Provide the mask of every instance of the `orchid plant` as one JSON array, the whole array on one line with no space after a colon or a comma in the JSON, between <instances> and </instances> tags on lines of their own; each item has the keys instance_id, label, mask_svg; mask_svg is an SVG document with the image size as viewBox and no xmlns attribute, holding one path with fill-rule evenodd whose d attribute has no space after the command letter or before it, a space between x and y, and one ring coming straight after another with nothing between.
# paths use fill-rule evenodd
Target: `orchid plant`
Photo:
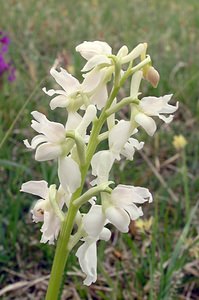
<instances>
[{"instance_id":1,"label":"orchid plant","mask_svg":"<svg viewBox=\"0 0 199 300\"><path fill-rule=\"evenodd\" d=\"M157 98L152 96L140 99L140 86L142 79L147 79L155 88L159 81L159 74L152 65L150 56L146 54L148 44L142 43L129 52L127 46L121 47L116 55L112 54L112 49L107 43L100 41L93 42L84 42L76 47L76 51L85 59L86 63L82 70L84 80L80 82L65 70L52 68L50 73L61 88L57 90L43 88L44 92L51 97L50 106L52 110L61 107L67 111L67 121L65 125L55 122L49 121L43 113L32 111L33 120L31 126L38 134L30 142L24 141L26 147L36 150L34 158L38 161L54 160L58 162L58 178L60 184L57 188L55 184L49 185L45 180L25 182L22 186L20 191L32 194L39 197L31 211L34 222L42 222L41 233L42 231L41 242L52 244L57 240L57 245L51 274L46 299L57 300L68 255L75 245L80 244L76 254L81 268L85 276L84 284L89 285L97 280L97 240L109 241L111 232L107 225L112 224L121 232L128 232L130 221L135 220L143 215L142 204L146 202L152 203L152 196L147 188L120 184L114 187L114 182L110 180L110 173L115 160L120 161L122 157L128 160L133 160L135 151L142 149L144 142L137 141L137 133L142 127L150 137L156 132L156 124L153 117L157 117L167 123L171 122L178 105L174 106L169 104L172 94ZM129 106L129 120L116 120L117 113L126 106ZM128 80L131 80L129 95L120 100L120 90ZM87 190L83 190L86 177L90 167L93 177ZM98 146L103 140L107 140L108 149L98 151ZM82 213L82 206L89 209L87 213Z\"/></svg>"}]
</instances>

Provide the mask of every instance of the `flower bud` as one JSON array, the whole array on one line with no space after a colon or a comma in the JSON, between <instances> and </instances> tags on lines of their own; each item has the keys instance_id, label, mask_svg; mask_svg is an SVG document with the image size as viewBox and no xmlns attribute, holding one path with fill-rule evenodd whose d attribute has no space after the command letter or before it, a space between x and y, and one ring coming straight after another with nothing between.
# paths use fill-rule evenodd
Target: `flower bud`
<instances>
[{"instance_id":1,"label":"flower bud","mask_svg":"<svg viewBox=\"0 0 199 300\"><path fill-rule=\"evenodd\" d=\"M156 88L159 82L160 76L158 72L154 67L151 66L147 68L147 71L145 75L146 80L150 82L153 87Z\"/></svg>"}]
</instances>

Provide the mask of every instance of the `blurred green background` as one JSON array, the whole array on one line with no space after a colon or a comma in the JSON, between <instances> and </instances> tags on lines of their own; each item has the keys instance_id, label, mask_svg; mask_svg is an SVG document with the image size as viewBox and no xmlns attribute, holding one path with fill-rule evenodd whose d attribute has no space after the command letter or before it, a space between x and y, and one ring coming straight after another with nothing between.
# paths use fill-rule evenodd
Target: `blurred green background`
<instances>
[{"instance_id":1,"label":"blurred green background","mask_svg":"<svg viewBox=\"0 0 199 300\"><path fill-rule=\"evenodd\" d=\"M62 299L155 299L198 299L199 289L199 271L198 212L186 213L185 206L187 200L190 204L190 211L195 206L199 193L199 165L198 161L199 151L198 125L199 113L199 1L169 0L94 1L14 0L0 1L0 30L7 32L11 40L9 56L13 61L16 69L16 80L12 83L7 82L6 78L0 78L0 141L3 142L0 149L0 269L0 299L43 299L46 291L48 279L54 253L54 246L40 245L40 224L33 224L29 211L35 197L19 193L20 185L25 181L45 179L51 183L56 182L56 166L51 162L38 163L34 159L34 153L27 151L22 142L26 138L31 139L35 133L30 129L31 111L36 109L46 114L49 119L57 121L64 120L63 110L50 111L49 98L41 90L42 86L53 87L54 82L48 73L56 58L62 67L67 69L80 79L80 70L85 62L75 50L75 46L85 40L103 40L110 44L114 53L125 43L131 49L141 42L148 42L148 51L161 78L158 88L154 90L146 81L142 85L142 94L159 96L174 93L174 102L180 100L180 106L171 125L160 124L159 129L153 138L149 138L142 132L141 139L145 141L145 147L142 153L136 153L134 161L130 163L123 162L112 171L117 183L126 183L148 187L154 196L154 204L146 208L143 222L132 223L128 234L120 234L114 228L111 241L105 244L101 242L98 249L98 281L89 288L82 285L82 273L73 252L67 267L68 274L65 281ZM183 151L177 152L172 143L174 136L181 134L187 139L187 146Z\"/></svg>"}]
</instances>

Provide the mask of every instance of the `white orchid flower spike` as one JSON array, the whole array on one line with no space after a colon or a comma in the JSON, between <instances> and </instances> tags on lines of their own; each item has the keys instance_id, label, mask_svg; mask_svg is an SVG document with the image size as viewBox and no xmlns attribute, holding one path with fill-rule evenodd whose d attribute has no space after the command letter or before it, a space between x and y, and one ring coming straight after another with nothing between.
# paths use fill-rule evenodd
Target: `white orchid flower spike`
<instances>
[{"instance_id":1,"label":"white orchid flower spike","mask_svg":"<svg viewBox=\"0 0 199 300\"><path fill-rule=\"evenodd\" d=\"M142 149L144 142L137 140L138 129L141 127L151 136L156 132L155 116L167 123L172 121L174 112L178 109L178 103L174 106L169 103L173 95L167 95L160 97L144 97L140 100L140 87L143 78L154 87L158 85L160 75L153 66L151 58L147 53L147 43L140 43L131 52L125 44L114 54L111 47L106 42L100 41L89 42L85 41L75 48L86 61L82 70L82 80L78 80L61 67L59 71L52 67L50 73L54 79L56 88L48 90L42 88L46 94L52 97L49 105L52 110L58 107L62 108L65 113L65 125L49 121L44 114L34 111L32 113L33 118L31 126L37 133L30 142L23 141L27 148L35 149L35 160L42 161L55 160L57 169L57 180L60 185L58 191L55 184L48 185L47 181L28 181L22 185L21 191L40 197L31 210L34 222L43 222L41 229L42 234L41 242L52 244L59 238L48 289L46 299L57 299L68 255L71 250L80 243L79 247L76 253L81 268L85 276L84 284L89 285L97 281L97 244L99 240L109 241L112 232L105 226L112 224L121 232L128 232L131 220L135 220L143 215L143 204L152 202L152 196L147 188L120 184L113 188L114 181L111 181L114 174L111 170L115 161L120 161L123 155L127 160L133 160L135 151ZM88 202L91 206L87 213L83 213L87 208ZM94 175L94 180L90 182L89 178Z\"/></svg>"}]
</instances>

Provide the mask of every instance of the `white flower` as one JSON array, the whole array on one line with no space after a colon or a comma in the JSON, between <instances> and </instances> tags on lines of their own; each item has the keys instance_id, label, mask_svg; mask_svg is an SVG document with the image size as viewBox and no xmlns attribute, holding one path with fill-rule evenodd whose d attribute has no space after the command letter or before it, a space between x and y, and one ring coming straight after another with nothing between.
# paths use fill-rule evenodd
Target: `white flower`
<instances>
[{"instance_id":1,"label":"white flower","mask_svg":"<svg viewBox=\"0 0 199 300\"><path fill-rule=\"evenodd\" d=\"M84 72L85 72L89 71L97 66L103 67L107 68L113 66L113 62L111 58L110 59L110 55L112 55L112 50L110 46L106 43L101 41L88 42L86 41L76 47L76 51L81 53L80 54L88 61L82 70ZM144 44L140 44L133 49L129 54L127 46L123 46L118 52L116 56L116 59L118 59L122 65L129 62L135 59L141 55L142 53L146 51L147 43L142 43Z\"/></svg>"},{"instance_id":2,"label":"white flower","mask_svg":"<svg viewBox=\"0 0 199 300\"><path fill-rule=\"evenodd\" d=\"M162 97L145 97L141 99L138 105L136 104L132 104L132 114L133 112L135 122L144 128L144 129L151 137L155 132L157 127L155 121L150 117L155 116L157 116L158 117L166 123L170 123L173 119L174 116L172 115L178 108L178 101L175 107L169 104L168 103L173 95L166 95ZM165 114L169 116L167 118Z\"/></svg>"},{"instance_id":3,"label":"white flower","mask_svg":"<svg viewBox=\"0 0 199 300\"><path fill-rule=\"evenodd\" d=\"M92 103L96 105L99 110L100 110L105 106L108 96L107 85L106 87L107 82L111 79L112 73L108 72L107 71L106 69L102 69L94 68L94 69L87 73L83 75L84 79L82 83L82 90L89 95L90 101Z\"/></svg>"},{"instance_id":4,"label":"white flower","mask_svg":"<svg viewBox=\"0 0 199 300\"><path fill-rule=\"evenodd\" d=\"M140 100L138 104L131 104L131 111L133 119L138 125L142 126L147 133L151 136L155 133L157 127L155 121L150 117L157 116L166 123L170 123L173 119L173 114L178 108L178 101L175 107L167 103L171 100L172 95L166 95L162 97L145 97ZM131 89L130 94L132 98L138 100L140 83L143 77L143 71L138 71L132 76L131 85ZM168 115L166 118L165 114Z\"/></svg>"},{"instance_id":5,"label":"white flower","mask_svg":"<svg viewBox=\"0 0 199 300\"><path fill-rule=\"evenodd\" d=\"M121 120L114 126L113 126L109 133L108 141L109 143L109 149L113 155L117 160L120 160L120 154L124 146L133 132L132 126L130 121L127 121Z\"/></svg>"},{"instance_id":6,"label":"white flower","mask_svg":"<svg viewBox=\"0 0 199 300\"><path fill-rule=\"evenodd\" d=\"M72 105L76 105L75 100L80 107L82 103L81 96L80 99L77 99L77 94L80 93L81 89L81 85L78 80L61 67L60 70L62 71L58 72L53 67L50 71L50 73L54 78L59 85L64 89L62 90L58 90L50 89L48 92L44 86L43 90L47 95L52 96L55 94L59 94L57 96L51 100L50 105L50 106L52 110L58 107L67 107L71 104ZM80 104L79 105L78 100L80 100Z\"/></svg>"},{"instance_id":7,"label":"white flower","mask_svg":"<svg viewBox=\"0 0 199 300\"><path fill-rule=\"evenodd\" d=\"M59 123L49 121L44 114L41 113L36 111L31 112L32 116L36 119L32 121L31 127L40 134L35 136L32 140L30 145L28 141L29 140L24 140L24 144L25 144L27 148L35 149L36 147L35 159L39 161L44 161L54 159L58 157L62 154L65 140L67 139L65 137L66 131L63 125Z\"/></svg>"},{"instance_id":8,"label":"white flower","mask_svg":"<svg viewBox=\"0 0 199 300\"><path fill-rule=\"evenodd\" d=\"M142 142L139 143L136 139L128 137L137 132L137 130L132 130L131 122L122 120L112 127L109 134L109 150L103 150L96 153L93 157L91 161L92 170L92 174L97 177L91 182L91 185L100 184L108 181L110 172L115 159L120 160L120 154L124 155L127 159L132 160L134 155L135 149L139 150L143 147L144 143Z\"/></svg>"},{"instance_id":9,"label":"white flower","mask_svg":"<svg viewBox=\"0 0 199 300\"><path fill-rule=\"evenodd\" d=\"M54 244L54 240L57 239L59 233L60 227L60 220L55 213L50 203L49 196L50 198L49 190L47 181L29 181L23 184L22 183L21 191L35 195L41 197L36 203L31 211L34 222L43 222L41 229L42 234L41 241L43 243L49 242L49 244ZM60 209L62 209L65 200L63 192L60 190L58 190L55 195L50 196L56 197L56 200Z\"/></svg>"},{"instance_id":10,"label":"white flower","mask_svg":"<svg viewBox=\"0 0 199 300\"><path fill-rule=\"evenodd\" d=\"M99 236L107 222L106 223L106 218L103 212L102 207L101 205L96 205L94 202L91 207L87 214L84 215L82 220L84 229L89 236L95 238Z\"/></svg>"},{"instance_id":11,"label":"white flower","mask_svg":"<svg viewBox=\"0 0 199 300\"><path fill-rule=\"evenodd\" d=\"M60 220L53 208L50 201L50 197L56 200L60 210L61 210L65 202L68 207L70 200L71 196L77 189L81 184L81 175L78 164L70 157L59 158L58 174L61 185L58 191L51 189L51 185L48 189L48 185L46 181L30 181L22 184L21 191L42 197L36 203L32 210L33 217L33 221L37 223L38 222L42 221L43 225L41 228L42 235L41 242L45 243L49 240L49 244L53 244L58 235L60 228Z\"/></svg>"},{"instance_id":12,"label":"white flower","mask_svg":"<svg viewBox=\"0 0 199 300\"><path fill-rule=\"evenodd\" d=\"M78 258L80 266L82 270L86 275L86 278L83 283L88 286L95 282L97 279L97 246L96 244L98 240L99 239L95 238L87 236L83 239L84 243L79 247L76 253L76 255ZM110 231L106 228L104 228L99 238L100 239L106 241L110 239L110 235L111 235Z\"/></svg>"},{"instance_id":13,"label":"white flower","mask_svg":"<svg viewBox=\"0 0 199 300\"><path fill-rule=\"evenodd\" d=\"M86 102L96 104L100 110L104 105L107 99L106 79L107 75L103 70L97 72L94 70L85 75L82 83L81 83L64 69L60 67L60 73L53 68L49 71L59 85L64 89L62 90L58 90L50 89L48 92L44 86L43 91L50 96L54 96L52 95L57 94L59 95L51 100L50 105L52 110L58 107L66 107L69 112L77 111L80 107L84 108Z\"/></svg>"},{"instance_id":14,"label":"white flower","mask_svg":"<svg viewBox=\"0 0 199 300\"><path fill-rule=\"evenodd\" d=\"M144 143L143 142L139 142L134 138L130 138L130 136L136 133L137 133L137 129L133 129L131 122L129 121L120 120L116 125L112 127L109 133L109 139L108 137L109 144L109 148L114 157L118 160L120 160L120 154L124 155L127 159L132 160L135 152L135 149L139 150L143 147Z\"/></svg>"},{"instance_id":15,"label":"white flower","mask_svg":"<svg viewBox=\"0 0 199 300\"><path fill-rule=\"evenodd\" d=\"M88 213L83 216L83 227L87 235L83 240L85 242L79 248L76 254L83 272L86 274L86 278L83 284L89 285L97 280L97 255L96 242L100 239L109 240L111 235L110 231L106 228L104 226L109 222L113 224L122 232L127 232L131 219L134 220L143 215L142 209L137 207L134 203L142 204L147 201L152 202L152 197L148 190L144 188L131 186L119 185L112 191L111 195L107 193L102 193L102 206L93 204Z\"/></svg>"},{"instance_id":16,"label":"white flower","mask_svg":"<svg viewBox=\"0 0 199 300\"><path fill-rule=\"evenodd\" d=\"M66 131L71 130L75 130L80 124L82 120L82 116L80 116L80 114L76 112L70 111L68 111L67 121L65 127Z\"/></svg>"},{"instance_id":17,"label":"white flower","mask_svg":"<svg viewBox=\"0 0 199 300\"><path fill-rule=\"evenodd\" d=\"M127 142L125 143L124 147L121 151L121 154L127 158L125 159L132 160L133 160L135 151L135 149L137 150L141 150L143 148L144 144L144 142L139 142L137 139L133 138L129 138Z\"/></svg>"},{"instance_id":18,"label":"white flower","mask_svg":"<svg viewBox=\"0 0 199 300\"><path fill-rule=\"evenodd\" d=\"M80 52L80 54L88 61L85 65L82 70L82 72L89 72L83 76L86 78L82 84L84 90L88 92L92 87L93 94L91 98L92 103L96 104L99 109L103 108L106 102L107 98L107 88L106 86L107 82L111 80L112 75L114 72L114 62L111 57L112 55L112 49L107 43L99 41L90 42L86 42L86 41L76 47L76 51ZM119 50L115 58L119 63L124 64L129 62L140 56L144 52L146 51L146 44L140 44L129 53L128 52L128 47L124 46ZM123 71L120 72L123 74Z\"/></svg>"},{"instance_id":19,"label":"white flower","mask_svg":"<svg viewBox=\"0 0 199 300\"><path fill-rule=\"evenodd\" d=\"M76 129L79 134L84 138L86 135L86 131L91 122L96 118L96 114L97 112L96 107L92 104L90 104L86 109L86 110L82 118L82 119L78 125Z\"/></svg>"},{"instance_id":20,"label":"white flower","mask_svg":"<svg viewBox=\"0 0 199 300\"><path fill-rule=\"evenodd\" d=\"M80 266L82 270L86 275L86 278L83 283L88 286L97 280L97 253L96 244L97 240L89 237L87 237L83 239L84 243L79 247L76 253L76 255L78 258Z\"/></svg>"},{"instance_id":21,"label":"white flower","mask_svg":"<svg viewBox=\"0 0 199 300\"><path fill-rule=\"evenodd\" d=\"M150 192L146 188L138 187L123 185L119 185L112 191L111 195L106 193L102 195L102 201L103 209L105 216L109 222L116 226L116 228L122 232L128 232L128 228L131 220L135 220L143 215L141 207L137 207L134 203L141 204L147 201L152 203L152 196Z\"/></svg>"},{"instance_id":22,"label":"white flower","mask_svg":"<svg viewBox=\"0 0 199 300\"><path fill-rule=\"evenodd\" d=\"M84 41L84 42L77 46L76 49L77 52L81 52L79 53L87 60L91 59L92 58L97 55L108 55L112 54L112 50L110 46L105 42L100 41L96 41L90 42Z\"/></svg>"},{"instance_id":23,"label":"white flower","mask_svg":"<svg viewBox=\"0 0 199 300\"><path fill-rule=\"evenodd\" d=\"M76 254L78 258L80 266L82 270L86 275L86 279L84 281L84 285L89 285L97 280L97 246L96 244L98 240L103 240L107 241L111 238L111 233L109 229L105 228L104 216L102 212L101 206L97 205L93 205L87 214L83 218L83 225L85 232L86 230L87 236L81 240L84 242L79 248Z\"/></svg>"},{"instance_id":24,"label":"white flower","mask_svg":"<svg viewBox=\"0 0 199 300\"><path fill-rule=\"evenodd\" d=\"M59 158L58 163L58 175L61 185L65 192L66 192L70 195L71 195L80 187L81 183L81 173L79 167L79 165L70 157L66 157L64 158Z\"/></svg>"},{"instance_id":25,"label":"white flower","mask_svg":"<svg viewBox=\"0 0 199 300\"><path fill-rule=\"evenodd\" d=\"M88 141L89 135L87 135L87 131L88 127L91 123L96 117L97 110L96 109L95 105L91 104L86 108L84 115L82 116L76 112L68 112L68 116L67 121L65 127L66 131L73 130L81 136L83 140L87 143Z\"/></svg>"},{"instance_id":26,"label":"white flower","mask_svg":"<svg viewBox=\"0 0 199 300\"><path fill-rule=\"evenodd\" d=\"M145 202L152 202L152 196L148 189L142 187L138 187L123 185L118 185L112 192L111 194L107 193L101 193L102 201L102 205L93 205L87 214L83 218L83 222L84 228L87 234L91 237L95 237L99 236L104 227L108 223L112 223L116 228L122 232L128 232L128 228L131 220L135 220L144 214L141 207L137 207L136 204L142 204Z\"/></svg>"},{"instance_id":27,"label":"white flower","mask_svg":"<svg viewBox=\"0 0 199 300\"><path fill-rule=\"evenodd\" d=\"M35 136L30 143L26 140L24 140L24 144L25 144L27 148L36 149L35 159L39 161L45 161L61 157L64 153L67 140L66 135L67 130L76 130L86 142L89 139L86 135L87 128L90 124L96 117L96 110L95 106L91 104L87 107L82 118L77 112L69 112L68 117L65 128L62 124L54 122L49 121L44 114L39 112L35 111L31 113L35 119L32 122L31 127L40 134Z\"/></svg>"},{"instance_id":28,"label":"white flower","mask_svg":"<svg viewBox=\"0 0 199 300\"><path fill-rule=\"evenodd\" d=\"M109 177L109 173L111 169L114 162L114 157L111 152L107 150L103 150L96 153L93 157L91 161L92 170L92 174L97 177L97 178L92 181L91 184L91 185L95 185L95 184L99 185L100 184L108 181Z\"/></svg>"}]
</instances>

